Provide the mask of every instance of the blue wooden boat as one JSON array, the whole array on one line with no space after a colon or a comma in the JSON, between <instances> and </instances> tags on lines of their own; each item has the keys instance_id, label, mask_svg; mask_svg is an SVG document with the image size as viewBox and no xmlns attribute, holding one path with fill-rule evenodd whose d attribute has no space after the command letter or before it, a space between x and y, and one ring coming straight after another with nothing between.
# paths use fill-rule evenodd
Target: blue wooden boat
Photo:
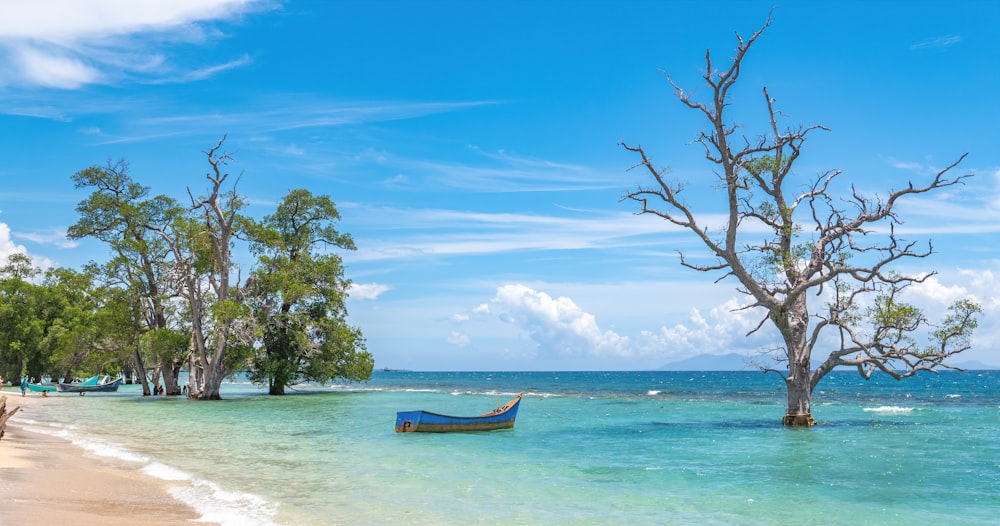
<instances>
[{"instance_id":1,"label":"blue wooden boat","mask_svg":"<svg viewBox=\"0 0 1000 526\"><path fill-rule=\"evenodd\" d=\"M484 431L513 428L522 395L518 395L516 398L492 411L483 415L466 417L445 415L422 410L397 412L397 416L395 428L395 432L451 432Z\"/></svg>"},{"instance_id":2,"label":"blue wooden boat","mask_svg":"<svg viewBox=\"0 0 1000 526\"><path fill-rule=\"evenodd\" d=\"M56 386L51 384L33 383L29 383L27 386L29 391L36 392L54 392L58 389Z\"/></svg>"},{"instance_id":3,"label":"blue wooden boat","mask_svg":"<svg viewBox=\"0 0 1000 526\"><path fill-rule=\"evenodd\" d=\"M112 382L108 383L92 384L94 385L58 383L56 386L58 392L73 392L82 394L94 392L116 392L123 381L124 380L120 378Z\"/></svg>"}]
</instances>

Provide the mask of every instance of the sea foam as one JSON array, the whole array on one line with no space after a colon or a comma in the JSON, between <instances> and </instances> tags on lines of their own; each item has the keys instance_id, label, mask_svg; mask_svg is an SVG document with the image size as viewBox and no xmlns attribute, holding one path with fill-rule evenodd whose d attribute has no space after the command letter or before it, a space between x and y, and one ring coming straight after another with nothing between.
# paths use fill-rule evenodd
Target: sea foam
<instances>
[{"instance_id":1,"label":"sea foam","mask_svg":"<svg viewBox=\"0 0 1000 526\"><path fill-rule=\"evenodd\" d=\"M274 518L277 506L258 496L248 493L228 491L211 482L193 479L190 484L176 486L169 488L171 495L192 507L201 515L199 522L217 523L223 526L277 526Z\"/></svg>"},{"instance_id":2,"label":"sea foam","mask_svg":"<svg viewBox=\"0 0 1000 526\"><path fill-rule=\"evenodd\" d=\"M181 483L167 488L170 494L194 509L202 516L196 522L218 523L222 526L277 526L273 519L277 506L258 496L247 493L228 491L211 482L200 480L181 470L156 461L116 444L97 438L78 435L73 426L49 425L27 419L20 422L29 431L61 438L96 456L143 465L139 468L144 474L161 480Z\"/></svg>"},{"instance_id":3,"label":"sea foam","mask_svg":"<svg viewBox=\"0 0 1000 526\"><path fill-rule=\"evenodd\" d=\"M887 406L879 406L881 407L869 408L862 409L866 412L889 413L910 413L915 409L911 407Z\"/></svg>"}]
</instances>

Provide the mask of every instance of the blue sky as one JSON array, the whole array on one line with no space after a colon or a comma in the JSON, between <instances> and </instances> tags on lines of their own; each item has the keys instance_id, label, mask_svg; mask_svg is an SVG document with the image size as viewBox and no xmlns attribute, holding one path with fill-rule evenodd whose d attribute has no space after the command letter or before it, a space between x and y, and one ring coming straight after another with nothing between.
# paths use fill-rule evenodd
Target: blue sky
<instances>
[{"instance_id":1,"label":"blue sky","mask_svg":"<svg viewBox=\"0 0 1000 526\"><path fill-rule=\"evenodd\" d=\"M293 187L331 196L342 213L341 229L354 235L359 250L343 255L355 287L348 305L352 323L361 327L378 367L442 370L648 369L702 353L753 352L773 344L773 333L745 338L761 314L732 310L743 303L732 282L680 268L675 252L700 253L691 236L639 215L619 197L644 180L618 142L639 143L688 187L689 198L703 214L717 213L720 205L711 171L694 139L706 121L676 101L662 73L698 94L706 48L722 66L736 47L734 32L747 35L761 26L774 2L554 2L363 2L195 0L38 0L0 3L0 255L27 252L39 265L77 266L105 258L106 248L92 241L70 242L64 236L85 193L74 189L69 177L85 167L125 158L135 179L175 199L205 189L203 153L223 135L241 173L237 189L254 203L249 212L262 217ZM987 311L973 349L962 358L1000 365L1000 251L1000 152L996 124L1000 118L1000 55L994 42L1000 14L997 2L790 2L775 9L773 23L745 60L741 88L733 93L732 115L752 136L766 123L761 88L766 85L789 126L822 124L831 130L813 135L797 168L803 184L827 170L842 169L842 180L869 194L923 180L969 151L959 171L974 174L967 185L906 203L900 210L908 238L933 241L937 255L899 268L940 273L910 296L932 314L958 297L974 296Z\"/></svg>"}]
</instances>

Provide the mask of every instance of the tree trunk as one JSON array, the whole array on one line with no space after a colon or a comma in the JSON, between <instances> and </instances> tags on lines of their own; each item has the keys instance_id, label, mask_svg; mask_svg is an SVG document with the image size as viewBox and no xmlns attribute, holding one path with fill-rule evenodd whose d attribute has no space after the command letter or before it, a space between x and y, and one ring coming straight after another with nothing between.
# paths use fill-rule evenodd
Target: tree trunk
<instances>
[{"instance_id":1,"label":"tree trunk","mask_svg":"<svg viewBox=\"0 0 1000 526\"><path fill-rule=\"evenodd\" d=\"M789 373L786 379L788 406L782 422L785 426L798 427L809 427L816 424L811 415L811 395L812 391L809 362L802 363L798 360L789 360Z\"/></svg>"},{"instance_id":2,"label":"tree trunk","mask_svg":"<svg viewBox=\"0 0 1000 526\"><path fill-rule=\"evenodd\" d=\"M204 370L202 389L198 398L201 400L221 400L220 390L222 381L224 380L225 375L215 363L207 364Z\"/></svg>"},{"instance_id":3,"label":"tree trunk","mask_svg":"<svg viewBox=\"0 0 1000 526\"><path fill-rule=\"evenodd\" d=\"M177 382L177 368L172 358L165 358L161 360L160 368L164 384L164 395L181 395L181 390Z\"/></svg>"},{"instance_id":4,"label":"tree trunk","mask_svg":"<svg viewBox=\"0 0 1000 526\"><path fill-rule=\"evenodd\" d=\"M138 343L134 349L134 361L138 378L140 378L143 392L143 396L150 396L151 392L140 350Z\"/></svg>"},{"instance_id":5,"label":"tree trunk","mask_svg":"<svg viewBox=\"0 0 1000 526\"><path fill-rule=\"evenodd\" d=\"M772 310L771 317L782 336L786 346L788 362L788 373L785 379L788 404L785 416L782 421L785 426L806 427L815 425L811 412L811 395L812 391L811 374L811 349L808 342L808 325L809 313L807 299L803 293L791 299L779 309Z\"/></svg>"}]
</instances>

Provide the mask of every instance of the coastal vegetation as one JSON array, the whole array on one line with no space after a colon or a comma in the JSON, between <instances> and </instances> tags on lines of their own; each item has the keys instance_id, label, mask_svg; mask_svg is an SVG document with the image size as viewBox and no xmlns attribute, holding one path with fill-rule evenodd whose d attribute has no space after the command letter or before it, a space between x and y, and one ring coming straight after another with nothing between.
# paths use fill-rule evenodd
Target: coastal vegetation
<instances>
[{"instance_id":1,"label":"coastal vegetation","mask_svg":"<svg viewBox=\"0 0 1000 526\"><path fill-rule=\"evenodd\" d=\"M971 174L951 175L965 154L921 184L910 182L882 197L864 195L854 187L838 187L841 170L831 170L805 183L792 171L808 136L826 128L818 125L781 128L782 116L765 86L762 93L768 121L757 137L736 135L744 127L729 121L730 94L740 78L745 55L772 22L771 17L746 40L737 34L738 45L727 69L718 70L707 52L704 76L710 100L701 102L666 75L680 103L704 116L709 125L697 138L714 173L699 181L725 197L722 225L716 226L706 212L693 209L684 198L685 183L668 177L669 171L657 167L644 147L622 142L622 147L638 157L636 167L653 180L650 186L638 186L621 198L639 203L638 214L651 214L693 234L710 255L702 261L680 252L680 265L700 272L721 274L718 281L734 277L739 291L751 299L745 308L761 311L761 319L752 333L769 326L777 331L783 344L771 356L781 367L762 363L761 369L783 376L789 401L783 423L789 426L814 426L811 408L812 394L818 383L836 367L854 367L864 379L880 371L897 379L952 368L946 359L969 348L982 308L968 298L955 302L939 322L933 323L921 309L905 301L904 290L935 275L933 271L905 274L897 269L903 261L925 258L934 252L930 242L924 248L896 233L901 221L896 211L900 201L963 183ZM831 349L826 358L813 356L823 349ZM844 189L845 195L835 195L835 189Z\"/></svg>"},{"instance_id":2,"label":"coastal vegetation","mask_svg":"<svg viewBox=\"0 0 1000 526\"><path fill-rule=\"evenodd\" d=\"M71 239L94 238L108 245L111 257L104 263L91 262L81 271L53 267L41 272L25 254L13 254L0 269L0 375L13 379L25 374L37 381L44 375L67 379L102 372L138 377L147 396L154 393L162 378L164 393L208 400L219 399L222 380L240 371L255 382L268 385L270 394L284 394L284 387L305 381L324 382L338 377L361 381L370 377L374 363L359 329L348 324L345 303L350 282L345 276L341 258L333 249L354 250L353 238L335 229L340 217L332 200L303 189L291 190L272 214L258 220L245 214L247 203L226 171L233 158L222 150L225 136L206 151L208 191L199 196L189 188L186 204L165 195L151 195L151 189L132 179L126 160L89 167L71 176L77 188L92 192L78 205L79 219L67 232ZM246 269L232 254L240 248L257 257ZM181 386L178 377L183 368L189 370L189 384Z\"/></svg>"}]
</instances>

